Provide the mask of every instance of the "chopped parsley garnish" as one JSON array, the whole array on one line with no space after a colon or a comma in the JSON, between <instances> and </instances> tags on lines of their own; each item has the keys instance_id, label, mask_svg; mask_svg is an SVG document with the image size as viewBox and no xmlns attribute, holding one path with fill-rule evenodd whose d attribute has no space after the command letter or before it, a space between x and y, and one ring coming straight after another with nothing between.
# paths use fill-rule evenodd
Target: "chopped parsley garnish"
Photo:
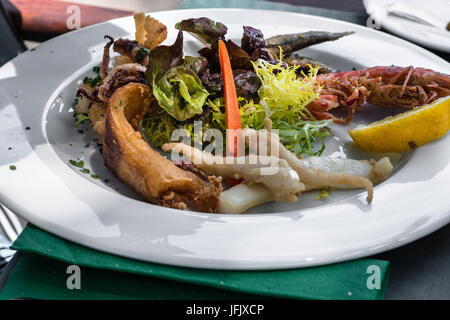
<instances>
[{"instance_id":1,"label":"chopped parsley garnish","mask_svg":"<svg viewBox=\"0 0 450 320\"><path fill-rule=\"evenodd\" d=\"M28 126L24 128L26 129L24 130L28 130L32 129Z\"/></svg>"},{"instance_id":2,"label":"chopped parsley garnish","mask_svg":"<svg viewBox=\"0 0 450 320\"><path fill-rule=\"evenodd\" d=\"M79 168L83 168L84 166L84 161L82 160L78 161L78 162L74 160L69 160L69 162L70 164Z\"/></svg>"},{"instance_id":3,"label":"chopped parsley garnish","mask_svg":"<svg viewBox=\"0 0 450 320\"><path fill-rule=\"evenodd\" d=\"M86 120L90 120L89 116L87 114L81 113L83 114L76 114L76 117L77 121L75 123L75 127L79 127L77 126L82 122Z\"/></svg>"},{"instance_id":4,"label":"chopped parsley garnish","mask_svg":"<svg viewBox=\"0 0 450 320\"><path fill-rule=\"evenodd\" d=\"M11 165L9 166L10 170L14 171L15 169L16 171L16 166L15 165Z\"/></svg>"},{"instance_id":5,"label":"chopped parsley garnish","mask_svg":"<svg viewBox=\"0 0 450 320\"><path fill-rule=\"evenodd\" d=\"M86 76L83 80L84 85L85 84L89 84L92 80L92 78Z\"/></svg>"},{"instance_id":6,"label":"chopped parsley garnish","mask_svg":"<svg viewBox=\"0 0 450 320\"><path fill-rule=\"evenodd\" d=\"M80 168L80 172L84 173L85 174L90 174L91 178L95 179L99 179L99 176L95 174L91 173L90 169L86 168L84 168L84 162L83 160L77 161L73 160L69 160L69 163L74 166Z\"/></svg>"},{"instance_id":7,"label":"chopped parsley garnish","mask_svg":"<svg viewBox=\"0 0 450 320\"><path fill-rule=\"evenodd\" d=\"M101 77L102 76L98 75L94 78L88 77L87 76L83 79L83 83L85 84L89 84L91 87L95 87L96 86L100 83L101 79Z\"/></svg>"},{"instance_id":8,"label":"chopped parsley garnish","mask_svg":"<svg viewBox=\"0 0 450 320\"><path fill-rule=\"evenodd\" d=\"M122 100L120 100L119 106L115 105L114 108L117 109L118 109L118 107L123 105Z\"/></svg>"},{"instance_id":9,"label":"chopped parsley garnish","mask_svg":"<svg viewBox=\"0 0 450 320\"><path fill-rule=\"evenodd\" d=\"M100 66L94 66L93 68L93 72L98 73L100 72Z\"/></svg>"},{"instance_id":10,"label":"chopped parsley garnish","mask_svg":"<svg viewBox=\"0 0 450 320\"><path fill-rule=\"evenodd\" d=\"M144 58L150 54L150 50L146 48L140 48L137 52L135 56L135 62L139 63L142 62Z\"/></svg>"},{"instance_id":11,"label":"chopped parsley garnish","mask_svg":"<svg viewBox=\"0 0 450 320\"><path fill-rule=\"evenodd\" d=\"M90 144L88 143L87 144L86 143L84 147L86 148L89 148L90 146Z\"/></svg>"}]
</instances>

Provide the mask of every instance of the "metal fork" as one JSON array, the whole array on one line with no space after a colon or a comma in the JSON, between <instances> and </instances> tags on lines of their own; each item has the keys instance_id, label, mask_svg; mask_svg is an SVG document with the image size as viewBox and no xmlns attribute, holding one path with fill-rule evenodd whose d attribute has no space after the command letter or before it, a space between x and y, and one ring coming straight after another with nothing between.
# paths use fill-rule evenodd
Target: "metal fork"
<instances>
[{"instance_id":1,"label":"metal fork","mask_svg":"<svg viewBox=\"0 0 450 320\"><path fill-rule=\"evenodd\" d=\"M1 204L0 205L0 224L6 236L10 242L14 242L18 235L22 232L23 228L19 220L15 214L13 213L7 208Z\"/></svg>"},{"instance_id":2,"label":"metal fork","mask_svg":"<svg viewBox=\"0 0 450 320\"><path fill-rule=\"evenodd\" d=\"M15 240L21 232L23 228L20 222L16 216L7 208L0 204L0 224L3 231L7 239L4 239L0 233L0 273L12 257L14 255L15 251L9 249L10 246Z\"/></svg>"}]
</instances>

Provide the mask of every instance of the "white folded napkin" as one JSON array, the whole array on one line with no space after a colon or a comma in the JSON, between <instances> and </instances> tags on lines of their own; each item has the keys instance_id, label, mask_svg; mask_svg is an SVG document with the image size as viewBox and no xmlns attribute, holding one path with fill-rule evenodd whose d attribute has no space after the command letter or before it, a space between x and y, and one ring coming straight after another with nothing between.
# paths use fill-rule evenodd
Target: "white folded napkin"
<instances>
[{"instance_id":1,"label":"white folded napkin","mask_svg":"<svg viewBox=\"0 0 450 320\"><path fill-rule=\"evenodd\" d=\"M450 21L450 0L399 0L388 6L387 11L388 13L397 15L414 21L420 23L433 26L437 28L445 30L447 25Z\"/></svg>"}]
</instances>

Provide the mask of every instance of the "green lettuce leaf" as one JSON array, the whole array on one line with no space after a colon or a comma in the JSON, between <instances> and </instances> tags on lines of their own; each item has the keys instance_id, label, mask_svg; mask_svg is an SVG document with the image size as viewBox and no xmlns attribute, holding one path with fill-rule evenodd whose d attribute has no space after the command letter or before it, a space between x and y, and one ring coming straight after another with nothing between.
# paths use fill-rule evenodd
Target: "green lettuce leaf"
<instances>
[{"instance_id":1,"label":"green lettuce leaf","mask_svg":"<svg viewBox=\"0 0 450 320\"><path fill-rule=\"evenodd\" d=\"M150 54L149 59L149 65L146 71L146 76L151 84L153 80L153 77L162 75L168 70L173 67L180 66L183 62L183 33L180 31L177 36L177 38L173 45L169 46L161 45L153 49Z\"/></svg>"},{"instance_id":2,"label":"green lettuce leaf","mask_svg":"<svg viewBox=\"0 0 450 320\"><path fill-rule=\"evenodd\" d=\"M188 57L185 61L183 58L183 35L181 30L172 46L158 46L150 53L149 67L146 72L147 77L152 86L153 93L158 102L159 106L175 119L179 121L184 121L203 112L203 106L209 94L203 87L200 79L194 70L204 67L207 62L200 58Z\"/></svg>"},{"instance_id":3,"label":"green lettuce leaf","mask_svg":"<svg viewBox=\"0 0 450 320\"><path fill-rule=\"evenodd\" d=\"M200 57L186 56L185 57L183 65L184 66L198 74L204 72L208 64L208 60L204 57L198 56Z\"/></svg>"},{"instance_id":4,"label":"green lettuce leaf","mask_svg":"<svg viewBox=\"0 0 450 320\"><path fill-rule=\"evenodd\" d=\"M188 32L198 39L206 45L211 45L215 43L220 39L224 39L224 37L227 32L227 28L223 23L217 22L205 17L197 18L198 19L193 18L184 20L176 24L175 27L180 30Z\"/></svg>"},{"instance_id":5,"label":"green lettuce leaf","mask_svg":"<svg viewBox=\"0 0 450 320\"><path fill-rule=\"evenodd\" d=\"M202 84L199 78L195 72L182 66L169 69L163 76L154 78L153 85L153 93L159 104L166 112L178 121L184 121L203 112L203 107L209 94L202 86Z\"/></svg>"}]
</instances>

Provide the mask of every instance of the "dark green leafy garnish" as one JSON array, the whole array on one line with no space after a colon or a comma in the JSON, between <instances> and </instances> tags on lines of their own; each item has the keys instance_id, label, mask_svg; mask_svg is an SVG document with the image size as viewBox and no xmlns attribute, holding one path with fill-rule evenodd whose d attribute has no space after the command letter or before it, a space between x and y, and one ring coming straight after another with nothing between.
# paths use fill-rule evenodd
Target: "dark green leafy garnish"
<instances>
[{"instance_id":1,"label":"dark green leafy garnish","mask_svg":"<svg viewBox=\"0 0 450 320\"><path fill-rule=\"evenodd\" d=\"M84 166L84 162L83 160L77 161L73 160L69 160L69 163L74 166L79 168L83 168Z\"/></svg>"},{"instance_id":2,"label":"dark green leafy garnish","mask_svg":"<svg viewBox=\"0 0 450 320\"><path fill-rule=\"evenodd\" d=\"M16 166L14 165L10 165L9 169L10 167L10 171L11 169L12 171L16 170Z\"/></svg>"},{"instance_id":3,"label":"dark green leafy garnish","mask_svg":"<svg viewBox=\"0 0 450 320\"><path fill-rule=\"evenodd\" d=\"M99 75L98 74L95 78L87 77L87 76L83 79L83 83L85 84L89 84L91 87L95 87L99 84L101 80L101 76Z\"/></svg>"},{"instance_id":4,"label":"dark green leafy garnish","mask_svg":"<svg viewBox=\"0 0 450 320\"><path fill-rule=\"evenodd\" d=\"M90 170L86 168L84 168L80 170L83 174L84 173L89 174L90 172Z\"/></svg>"},{"instance_id":5,"label":"dark green leafy garnish","mask_svg":"<svg viewBox=\"0 0 450 320\"><path fill-rule=\"evenodd\" d=\"M150 50L148 48L142 47L144 48L138 48L140 49L136 52L135 59L134 57L135 62L140 63L142 62L144 58L150 54Z\"/></svg>"}]
</instances>

